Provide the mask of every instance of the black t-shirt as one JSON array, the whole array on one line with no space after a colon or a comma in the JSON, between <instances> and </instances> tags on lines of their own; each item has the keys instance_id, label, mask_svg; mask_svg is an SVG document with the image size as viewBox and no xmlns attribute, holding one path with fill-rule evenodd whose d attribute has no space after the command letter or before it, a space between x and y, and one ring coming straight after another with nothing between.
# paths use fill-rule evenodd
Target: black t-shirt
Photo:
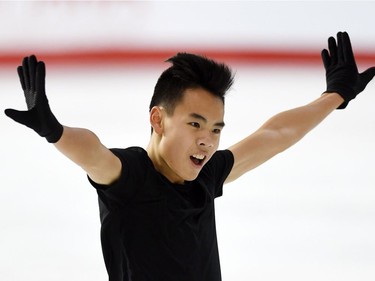
<instances>
[{"instance_id":1,"label":"black t-shirt","mask_svg":"<svg viewBox=\"0 0 375 281\"><path fill-rule=\"evenodd\" d=\"M221 276L215 224L214 203L214 198L222 195L223 184L231 170L234 162L232 153L228 150L217 151L203 168L196 179L183 185L173 184L162 175L156 171L146 151L139 147L132 147L125 149L110 149L121 160L123 169L119 180L109 186L98 185L89 179L91 183L97 190L99 201L101 224L101 239L104 258L110 281L221 281Z\"/></svg>"}]
</instances>

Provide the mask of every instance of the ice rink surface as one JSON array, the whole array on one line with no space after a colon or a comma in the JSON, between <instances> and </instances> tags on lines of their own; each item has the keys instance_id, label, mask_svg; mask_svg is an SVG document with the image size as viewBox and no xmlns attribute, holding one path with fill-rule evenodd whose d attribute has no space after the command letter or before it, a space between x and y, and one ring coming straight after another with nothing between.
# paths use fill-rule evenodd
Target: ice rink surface
<instances>
[{"instance_id":1,"label":"ice rink surface","mask_svg":"<svg viewBox=\"0 0 375 281\"><path fill-rule=\"evenodd\" d=\"M375 80L365 90L344 110L337 110L298 144L224 188L224 195L216 200L216 217L223 281L375 281L375 174L374 170L375 148ZM187 49L252 50L320 51L328 37L345 30L351 35L355 51L374 54L374 1L123 1L74 2L56 1L41 2L0 1L0 55L7 59L15 54L81 52L105 49L122 50L127 48L145 50ZM0 191L0 281L103 281L108 279L101 252L99 215L96 192L90 185L84 172L31 130L16 123L0 113L1 142L0 149L1 186ZM149 138L148 107L156 80L167 65L131 65L53 66L47 61L47 94L53 111L63 125L90 128L109 147L147 146ZM236 74L236 81L226 100L225 126L220 148L224 149L250 134L276 113L314 101L325 89L325 73L320 65L239 65L231 65ZM26 109L15 66L4 66L0 60L0 98L1 112L6 108ZM370 65L358 65L361 71Z\"/></svg>"},{"instance_id":2,"label":"ice rink surface","mask_svg":"<svg viewBox=\"0 0 375 281\"><path fill-rule=\"evenodd\" d=\"M374 82L344 110L337 110L299 143L236 181L224 187L224 195L216 200L217 227L223 279L227 281L268 281L272 280L305 281L350 281L354 280L371 281L375 278L375 176L374 170L375 118L374 114L375 86ZM12 121L2 113L0 117L1 135L1 171L0 208L1 220L0 243L0 280L13 281L27 280L32 281L97 281L108 280L102 256L99 235L100 223L95 190L88 183L85 173L32 131ZM90 68L66 67L49 69L47 61L47 94L54 113L64 125L88 128L95 132L108 147L146 146L149 138L148 106L155 82L166 65L149 67L125 66ZM308 103L318 97L325 89L324 71L321 67L284 66L255 66L235 65L236 81L226 100L226 127L223 132L220 148L224 149L251 133L270 117L278 112ZM15 68L0 69L1 101L2 108L26 109Z\"/></svg>"}]
</instances>

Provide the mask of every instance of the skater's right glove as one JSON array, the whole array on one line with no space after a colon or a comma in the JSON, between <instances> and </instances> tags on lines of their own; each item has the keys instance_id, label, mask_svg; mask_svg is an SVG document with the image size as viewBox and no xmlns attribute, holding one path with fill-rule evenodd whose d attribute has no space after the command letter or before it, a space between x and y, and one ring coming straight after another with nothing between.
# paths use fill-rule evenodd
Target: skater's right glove
<instances>
[{"instance_id":1,"label":"skater's right glove","mask_svg":"<svg viewBox=\"0 0 375 281\"><path fill-rule=\"evenodd\" d=\"M45 64L41 61L37 61L36 57L33 54L32 56L23 58L22 66L18 66L17 70L24 93L28 110L26 111L20 111L12 109L6 109L5 114L13 120L26 126L32 129L41 136L46 138L48 142L53 143L57 142L63 134L63 127L57 120L51 111L45 91Z\"/></svg>"}]
</instances>

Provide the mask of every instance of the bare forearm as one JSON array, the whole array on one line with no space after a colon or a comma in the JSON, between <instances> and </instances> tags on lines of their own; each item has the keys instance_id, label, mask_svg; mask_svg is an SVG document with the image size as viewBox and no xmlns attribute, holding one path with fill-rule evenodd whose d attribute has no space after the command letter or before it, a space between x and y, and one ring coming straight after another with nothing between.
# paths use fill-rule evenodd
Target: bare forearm
<instances>
[{"instance_id":1,"label":"bare forearm","mask_svg":"<svg viewBox=\"0 0 375 281\"><path fill-rule=\"evenodd\" d=\"M259 130L267 130L276 131L280 137L279 144L281 146L281 150L285 149L292 145L298 141L320 123L344 101L340 95L330 93L332 94L324 94L316 100L306 105L279 113L268 120Z\"/></svg>"}]
</instances>

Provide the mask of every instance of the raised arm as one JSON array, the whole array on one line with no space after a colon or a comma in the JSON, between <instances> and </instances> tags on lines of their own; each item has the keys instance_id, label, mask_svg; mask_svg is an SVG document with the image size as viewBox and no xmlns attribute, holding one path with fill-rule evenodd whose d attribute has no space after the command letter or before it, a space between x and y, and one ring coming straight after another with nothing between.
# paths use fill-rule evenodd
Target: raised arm
<instances>
[{"instance_id":1,"label":"raised arm","mask_svg":"<svg viewBox=\"0 0 375 281\"><path fill-rule=\"evenodd\" d=\"M57 149L76 164L83 168L93 181L100 184L109 184L115 181L119 176L121 172L121 163L118 157L117 157L107 148L103 145L95 134L89 130L81 128L73 128L64 126L64 130L60 139L54 144Z\"/></svg>"},{"instance_id":2,"label":"raised arm","mask_svg":"<svg viewBox=\"0 0 375 281\"><path fill-rule=\"evenodd\" d=\"M343 102L343 98L337 94L325 94L311 103L303 106L279 113L271 118L266 122L259 129L249 136L228 149L232 151L235 160L233 168L227 179L227 183L236 179L245 173L260 165L279 153L285 150L297 142L322 121Z\"/></svg>"},{"instance_id":3,"label":"raised arm","mask_svg":"<svg viewBox=\"0 0 375 281\"><path fill-rule=\"evenodd\" d=\"M48 142L53 143L57 149L74 162L83 168L94 181L101 184L108 184L116 180L121 171L121 162L114 154L101 143L96 135L86 129L72 128L62 126L51 111L45 91L45 64L41 61L38 62L35 56L31 56L23 59L22 65L17 68L18 73L25 97L28 111L20 111L12 109L6 109L5 114L17 122L22 124L32 129L41 136L46 138Z\"/></svg>"},{"instance_id":4,"label":"raised arm","mask_svg":"<svg viewBox=\"0 0 375 281\"><path fill-rule=\"evenodd\" d=\"M226 182L232 181L239 177L248 171L258 166L294 144L320 123L332 112L336 109L342 109L363 90L375 74L375 67L370 68L362 73L358 73L348 33L337 33L337 42L332 36L328 40L328 46L329 50L323 50L322 55L323 63L326 70L326 75L327 89L323 95L316 100L306 105L280 113L270 118L267 122L251 135L229 148L232 152L235 160L233 168Z\"/></svg>"}]
</instances>

